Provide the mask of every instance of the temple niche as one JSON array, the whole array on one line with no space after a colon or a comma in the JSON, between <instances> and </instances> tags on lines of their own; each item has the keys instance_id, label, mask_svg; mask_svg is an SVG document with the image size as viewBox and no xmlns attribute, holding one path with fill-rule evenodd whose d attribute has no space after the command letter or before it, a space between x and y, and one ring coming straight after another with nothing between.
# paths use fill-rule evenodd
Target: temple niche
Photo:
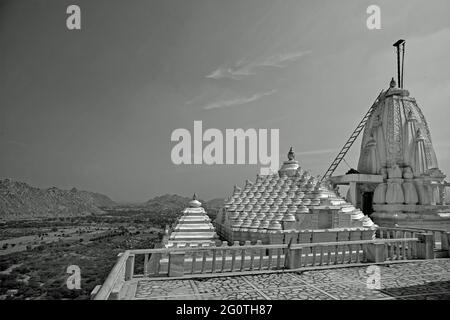
<instances>
[{"instance_id":1,"label":"temple niche","mask_svg":"<svg viewBox=\"0 0 450 320\"><path fill-rule=\"evenodd\" d=\"M437 227L450 226L450 209L445 202L446 176L440 171L432 141L429 127L424 116L415 99L411 97L409 92L402 88L398 88L396 82L392 79L388 90L381 94L366 124L363 134L358 169L359 175L380 176L382 181L377 184L369 184L359 183L356 195L359 207L369 207L364 198L372 201L374 213L370 216L378 225L390 225L397 224L403 226ZM370 193L371 197L365 197L365 193Z\"/></svg>"}]
</instances>

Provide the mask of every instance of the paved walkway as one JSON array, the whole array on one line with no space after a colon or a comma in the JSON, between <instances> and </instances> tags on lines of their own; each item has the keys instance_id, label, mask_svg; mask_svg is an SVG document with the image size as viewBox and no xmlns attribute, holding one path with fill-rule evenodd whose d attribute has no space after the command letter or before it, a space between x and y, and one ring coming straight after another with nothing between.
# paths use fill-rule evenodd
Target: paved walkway
<instances>
[{"instance_id":1,"label":"paved walkway","mask_svg":"<svg viewBox=\"0 0 450 320\"><path fill-rule=\"evenodd\" d=\"M450 259L440 259L427 261L385 265L380 266L381 276L381 289L370 289L367 285L367 267L357 267L286 273L194 279L157 281L146 279L137 280L128 289L127 298L138 299L165 300L234 300L238 299L249 300L318 300L391 299L439 299L450 300Z\"/></svg>"}]
</instances>

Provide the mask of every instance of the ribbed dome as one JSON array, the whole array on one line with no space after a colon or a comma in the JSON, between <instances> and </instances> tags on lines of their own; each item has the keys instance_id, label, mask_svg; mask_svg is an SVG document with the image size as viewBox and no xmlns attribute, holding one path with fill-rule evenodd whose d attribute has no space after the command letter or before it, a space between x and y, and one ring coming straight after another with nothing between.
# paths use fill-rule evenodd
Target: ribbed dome
<instances>
[{"instance_id":1,"label":"ribbed dome","mask_svg":"<svg viewBox=\"0 0 450 320\"><path fill-rule=\"evenodd\" d=\"M395 87L395 81L393 81L389 89L380 96L366 124L362 139L360 157L358 167L359 173L372 174L379 174L382 167L390 167L396 164L402 167L408 166L412 168L414 175L418 176L425 173L430 169L438 168L438 164L432 142L429 127L423 114L415 99L410 96L408 91L403 89L399 89Z\"/></svg>"}]
</instances>

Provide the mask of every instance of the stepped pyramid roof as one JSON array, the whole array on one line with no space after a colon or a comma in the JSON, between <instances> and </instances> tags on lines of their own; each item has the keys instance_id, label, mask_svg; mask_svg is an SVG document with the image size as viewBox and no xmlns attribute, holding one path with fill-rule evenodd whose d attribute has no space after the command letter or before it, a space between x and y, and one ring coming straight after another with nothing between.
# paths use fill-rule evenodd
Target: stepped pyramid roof
<instances>
[{"instance_id":1,"label":"stepped pyramid roof","mask_svg":"<svg viewBox=\"0 0 450 320\"><path fill-rule=\"evenodd\" d=\"M340 213L350 215L352 221L360 221L363 227L373 227L374 223L358 209L339 196L337 191L327 182L320 182L319 177L315 177L300 167L292 149L288 152L288 160L284 162L278 173L269 175L257 175L255 183L247 180L243 189L235 186L232 196L225 200L223 209L225 214L228 218L233 231L277 232L283 230L282 222L298 222L298 216L310 213L314 209L338 209Z\"/></svg>"},{"instance_id":2,"label":"stepped pyramid roof","mask_svg":"<svg viewBox=\"0 0 450 320\"><path fill-rule=\"evenodd\" d=\"M205 209L201 206L201 202L197 200L197 195L194 193L193 199L189 202L189 206L183 210L183 214L177 221L169 237L168 243L168 247L174 246L193 245L207 246L216 244L215 243L216 236L215 229L206 213Z\"/></svg>"}]
</instances>

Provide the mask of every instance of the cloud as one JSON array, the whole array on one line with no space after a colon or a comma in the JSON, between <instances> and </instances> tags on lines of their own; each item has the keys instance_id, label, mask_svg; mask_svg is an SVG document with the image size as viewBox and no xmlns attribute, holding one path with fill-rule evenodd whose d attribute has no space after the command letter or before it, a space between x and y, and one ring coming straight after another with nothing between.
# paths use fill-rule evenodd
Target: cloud
<instances>
[{"instance_id":1,"label":"cloud","mask_svg":"<svg viewBox=\"0 0 450 320\"><path fill-rule=\"evenodd\" d=\"M215 109L224 107L228 107L237 106L245 104L256 101L264 97L269 96L275 93L276 91L277 90L273 90L266 92L256 93L249 97L241 97L233 99L225 100L220 100L209 104L204 107L205 110Z\"/></svg>"},{"instance_id":2,"label":"cloud","mask_svg":"<svg viewBox=\"0 0 450 320\"><path fill-rule=\"evenodd\" d=\"M249 72L251 71L245 68L237 69L221 67L206 76L206 78L218 80L221 79L225 79L240 80L245 76L253 75L255 73Z\"/></svg>"},{"instance_id":3,"label":"cloud","mask_svg":"<svg viewBox=\"0 0 450 320\"><path fill-rule=\"evenodd\" d=\"M256 75L256 69L264 67L269 67L284 68L306 55L310 53L310 51L299 51L297 52L286 53L282 54L268 55L257 58L252 61L246 59L242 59L236 63L232 66L222 66L217 69L210 74L206 76L206 78L218 80L221 79L225 79L240 80L247 76Z\"/></svg>"},{"instance_id":4,"label":"cloud","mask_svg":"<svg viewBox=\"0 0 450 320\"><path fill-rule=\"evenodd\" d=\"M260 62L257 66L274 67L284 68L288 66L290 62L294 62L298 60L310 52L308 51L301 51L299 52L295 52L284 54L279 54L267 57L267 58Z\"/></svg>"},{"instance_id":5,"label":"cloud","mask_svg":"<svg viewBox=\"0 0 450 320\"><path fill-rule=\"evenodd\" d=\"M5 141L4 144L9 145L7 144L20 147L24 148L29 146L25 143L19 141L13 140L7 140L9 141Z\"/></svg>"}]
</instances>

